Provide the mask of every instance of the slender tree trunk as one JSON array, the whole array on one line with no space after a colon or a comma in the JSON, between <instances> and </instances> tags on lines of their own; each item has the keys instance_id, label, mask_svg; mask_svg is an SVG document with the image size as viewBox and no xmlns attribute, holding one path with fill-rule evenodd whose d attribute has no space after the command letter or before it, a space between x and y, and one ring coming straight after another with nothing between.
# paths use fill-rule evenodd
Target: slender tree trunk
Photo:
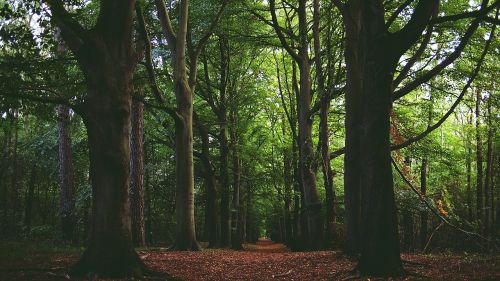
<instances>
[{"instance_id":1,"label":"slender tree trunk","mask_svg":"<svg viewBox=\"0 0 500 281\"><path fill-rule=\"evenodd\" d=\"M422 210L420 213L420 248L423 250L427 242L428 230L428 214L427 210ZM420 181L421 185L420 187L420 191L423 196L425 196L427 191L427 176L428 164L428 160L425 156L422 160L422 162L420 174Z\"/></svg>"},{"instance_id":2,"label":"slender tree trunk","mask_svg":"<svg viewBox=\"0 0 500 281\"><path fill-rule=\"evenodd\" d=\"M322 248L323 222L321 212L321 203L318 192L315 173L313 167L314 156L312 134L312 129L313 121L310 116L311 102L311 68L309 56L308 31L306 0L300 0L298 10L300 46L299 53L300 60L298 61L299 67L299 79L300 90L297 102L298 111L299 137L299 170L301 181L303 194L304 210L303 216L306 233L303 233L304 240L304 244L307 249L316 250Z\"/></svg>"},{"instance_id":3,"label":"slender tree trunk","mask_svg":"<svg viewBox=\"0 0 500 281\"><path fill-rule=\"evenodd\" d=\"M409 252L413 251L414 241L413 237L414 235L414 225L413 216L410 210L406 210L404 211L403 212L403 234L404 232L403 239L403 246L405 250Z\"/></svg>"},{"instance_id":4,"label":"slender tree trunk","mask_svg":"<svg viewBox=\"0 0 500 281\"><path fill-rule=\"evenodd\" d=\"M206 200L205 205L205 228L206 236L209 242L208 247L214 249L217 245L217 214L216 205L217 201L216 178L214 169L210 157L210 143L208 131L197 119L196 125L200 133L202 144L202 150L201 159L203 164L205 181L206 185L205 190L205 196Z\"/></svg>"},{"instance_id":5,"label":"slender tree trunk","mask_svg":"<svg viewBox=\"0 0 500 281\"><path fill-rule=\"evenodd\" d=\"M240 221L240 199L241 177L241 160L239 156L239 144L237 110L236 105L232 105L234 106L231 113L232 129L231 140L232 138L233 162L233 187L232 210L232 215L231 248L237 250L242 250L243 248L241 242L241 225L239 225ZM234 94L232 99L234 103Z\"/></svg>"},{"instance_id":6,"label":"slender tree trunk","mask_svg":"<svg viewBox=\"0 0 500 281\"><path fill-rule=\"evenodd\" d=\"M25 207L24 224L28 231L32 230L31 229L32 220L33 206L33 202L34 192L38 174L37 168L36 164L33 164L31 171L31 176L28 184L28 188L25 195Z\"/></svg>"},{"instance_id":7,"label":"slender tree trunk","mask_svg":"<svg viewBox=\"0 0 500 281\"><path fill-rule=\"evenodd\" d=\"M220 36L219 44L220 50L221 67L220 78L220 110L219 115L220 129L219 133L220 149L220 174L221 196L220 210L221 218L221 247L230 247L231 231L231 225L229 209L229 196L230 191L229 174L228 165L229 167L229 161L228 128L226 92L227 85L228 67L227 40L224 36Z\"/></svg>"},{"instance_id":8,"label":"slender tree trunk","mask_svg":"<svg viewBox=\"0 0 500 281\"><path fill-rule=\"evenodd\" d=\"M353 19L344 17L344 23L346 30L346 38L345 55L347 70L347 93L345 97L346 116L345 117L345 145L344 168L344 200L346 212L345 220L346 224L346 239L345 252L348 254L354 254L360 251L361 242L360 238L361 216L361 192L360 141L360 136L362 129L362 116L361 111L362 91L362 87L363 61L362 47L360 45L360 33L357 21L361 16L361 9L358 4L352 3L349 7L349 12Z\"/></svg>"},{"instance_id":9,"label":"slender tree trunk","mask_svg":"<svg viewBox=\"0 0 500 281\"><path fill-rule=\"evenodd\" d=\"M491 187L492 176L493 148L493 129L491 119L492 119L491 112L491 102L492 96L488 97L487 107L488 117L487 116L488 124L487 149L486 162L486 168L484 182L484 196L485 194L484 203L485 207L484 226L485 231L488 235L492 225L490 222L490 218L493 216L491 212L492 206L490 198L493 198L493 193Z\"/></svg>"},{"instance_id":10,"label":"slender tree trunk","mask_svg":"<svg viewBox=\"0 0 500 281\"><path fill-rule=\"evenodd\" d=\"M131 155L130 168L131 172L130 189L131 217L132 219L132 237L135 246L141 247L145 246L145 235L144 212L144 105L142 102L134 100L132 103L132 108L131 119L132 129L130 141L131 149Z\"/></svg>"},{"instance_id":11,"label":"slender tree trunk","mask_svg":"<svg viewBox=\"0 0 500 281\"><path fill-rule=\"evenodd\" d=\"M469 136L467 136L466 147L466 164L467 186L467 210L469 222L473 220L473 216L472 189L472 147L471 149L472 144L469 139Z\"/></svg>"},{"instance_id":12,"label":"slender tree trunk","mask_svg":"<svg viewBox=\"0 0 500 281\"><path fill-rule=\"evenodd\" d=\"M334 235L335 217L335 193L333 187L333 172L331 168L330 161L329 136L328 115L329 114L330 100L326 93L325 82L321 57L320 30L320 7L319 0L314 0L313 25L314 48L315 54L315 61L317 80L317 89L321 100L320 117L320 130L319 137L321 146L322 168L326 198L326 229L325 242L328 247L331 243Z\"/></svg>"},{"instance_id":13,"label":"slender tree trunk","mask_svg":"<svg viewBox=\"0 0 500 281\"><path fill-rule=\"evenodd\" d=\"M60 197L60 205L61 227L63 238L67 241L74 241L75 211L75 190L71 143L70 130L70 117L69 115L70 111L68 107L60 104L57 109L58 113L58 136L59 158Z\"/></svg>"},{"instance_id":14,"label":"slender tree trunk","mask_svg":"<svg viewBox=\"0 0 500 281\"><path fill-rule=\"evenodd\" d=\"M285 148L284 153L284 158L283 156L284 163L283 167L284 171L284 182L285 186L284 199L284 206L285 234L285 242L288 246L293 240L293 223L291 213L293 181L293 167L292 158L290 154L291 152L289 148Z\"/></svg>"},{"instance_id":15,"label":"slender tree trunk","mask_svg":"<svg viewBox=\"0 0 500 281\"><path fill-rule=\"evenodd\" d=\"M11 187L12 193L11 191L12 213L12 225L15 225L17 221L17 216L18 210L20 206L19 197L19 182L20 182L19 178L18 151L18 127L19 117L16 109L11 116L12 120L11 124L13 125L14 137L12 147L12 168Z\"/></svg>"},{"instance_id":16,"label":"slender tree trunk","mask_svg":"<svg viewBox=\"0 0 500 281\"><path fill-rule=\"evenodd\" d=\"M477 171L476 186L476 216L480 224L481 229L484 223L483 218L484 211L483 196L483 160L482 141L480 121L481 117L480 116L481 112L480 108L481 98L481 93L478 88L476 91L476 103L475 107L476 121L476 164Z\"/></svg>"}]
</instances>

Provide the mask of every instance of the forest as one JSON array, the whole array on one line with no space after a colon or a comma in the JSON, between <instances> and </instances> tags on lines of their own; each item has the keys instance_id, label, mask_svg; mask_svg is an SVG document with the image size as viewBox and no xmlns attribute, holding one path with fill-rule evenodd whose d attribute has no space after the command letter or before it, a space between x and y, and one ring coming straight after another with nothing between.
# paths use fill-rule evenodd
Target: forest
<instances>
[{"instance_id":1,"label":"forest","mask_svg":"<svg viewBox=\"0 0 500 281\"><path fill-rule=\"evenodd\" d=\"M0 0L0 280L321 280L500 280L500 78L499 0L26 0Z\"/></svg>"}]
</instances>

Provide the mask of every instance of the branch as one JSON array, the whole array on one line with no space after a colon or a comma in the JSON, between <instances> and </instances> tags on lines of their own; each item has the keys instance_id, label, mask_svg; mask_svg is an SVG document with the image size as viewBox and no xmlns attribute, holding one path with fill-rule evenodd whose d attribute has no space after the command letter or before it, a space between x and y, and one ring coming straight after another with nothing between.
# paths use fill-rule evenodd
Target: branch
<instances>
[{"instance_id":1,"label":"branch","mask_svg":"<svg viewBox=\"0 0 500 281\"><path fill-rule=\"evenodd\" d=\"M432 36L432 33L434 29L434 25L430 24L427 28L427 30L424 38L419 48L416 52L409 60L405 65L397 77L393 82L393 89L397 88L407 75L413 66L420 58L424 52ZM437 12L437 8L435 11Z\"/></svg>"},{"instance_id":2,"label":"branch","mask_svg":"<svg viewBox=\"0 0 500 281\"><path fill-rule=\"evenodd\" d=\"M47 97L35 96L22 93L14 93L7 91L0 94L4 96L21 100L27 100L35 102L46 103L46 104L65 105L71 108L76 112L79 108L80 104L73 104L69 102L69 100L59 97ZM48 92L58 94L58 93L52 90L48 89L37 89L27 88L23 88L19 90L28 91L37 91Z\"/></svg>"},{"instance_id":3,"label":"branch","mask_svg":"<svg viewBox=\"0 0 500 281\"><path fill-rule=\"evenodd\" d=\"M400 149L408 146L424 138L430 133L442 125L451 114L452 114L463 98L465 94L477 76L479 72L483 62L488 52L488 50L495 35L496 24L492 29L490 37L486 43L480 58L471 76L454 103L447 112L438 122L431 126L430 126L423 132L418 135L411 138L402 143L391 146L391 151ZM335 151L330 154L330 159L333 159L344 154L345 152L345 147Z\"/></svg>"},{"instance_id":4,"label":"branch","mask_svg":"<svg viewBox=\"0 0 500 281\"><path fill-rule=\"evenodd\" d=\"M386 28L389 28L403 10L415 0L407 0L402 4L400 5L396 11L394 11L389 18L386 23Z\"/></svg>"},{"instance_id":5,"label":"branch","mask_svg":"<svg viewBox=\"0 0 500 281\"><path fill-rule=\"evenodd\" d=\"M428 24L435 10L437 9L439 1L437 0L420 0L416 7L408 23L400 30L396 32L391 35L393 44L397 45L396 50L398 57L408 50L418 39Z\"/></svg>"},{"instance_id":6,"label":"branch","mask_svg":"<svg viewBox=\"0 0 500 281\"><path fill-rule=\"evenodd\" d=\"M498 0L490 6L484 9L482 9L475 11L467 12L453 15L438 17L430 21L430 24L438 24L451 21L456 21L469 18L473 18L484 17L484 21L492 23L497 24L499 23L498 19L494 18L485 17L486 14L490 12L496 7L500 6L500 1Z\"/></svg>"},{"instance_id":7,"label":"branch","mask_svg":"<svg viewBox=\"0 0 500 281\"><path fill-rule=\"evenodd\" d=\"M418 87L422 84L427 82L435 76L457 59L461 54L467 45L472 36L479 26L480 18L476 18L476 19L469 27L466 32L461 39L459 44L451 54L445 59L435 67L406 85L400 89L395 91L393 95L393 101L394 101L404 96L412 91Z\"/></svg>"},{"instance_id":8,"label":"branch","mask_svg":"<svg viewBox=\"0 0 500 281\"><path fill-rule=\"evenodd\" d=\"M162 0L155 0L155 2L157 9L158 16L160 20L162 28L163 33L167 40L167 42L172 53L175 53L176 47L176 43L177 39L174 31L173 30L170 18L164 1Z\"/></svg>"},{"instance_id":9,"label":"branch","mask_svg":"<svg viewBox=\"0 0 500 281\"><path fill-rule=\"evenodd\" d=\"M482 239L486 241L490 242L490 240L483 236L477 233L468 231L461 228L460 227L453 224L451 222L441 215L440 215L438 211L433 208L423 194L421 194L405 176L393 158L391 156L391 160L393 165L398 173L404 181L418 196L419 200L423 202L425 205L439 220L455 229L469 236L474 236Z\"/></svg>"},{"instance_id":10,"label":"branch","mask_svg":"<svg viewBox=\"0 0 500 281\"><path fill-rule=\"evenodd\" d=\"M282 46L296 62L300 62L301 60L300 56L291 48L279 27L278 19L276 13L275 0L269 0L271 17L272 17L273 27L277 35Z\"/></svg>"},{"instance_id":11,"label":"branch","mask_svg":"<svg viewBox=\"0 0 500 281\"><path fill-rule=\"evenodd\" d=\"M56 23L56 24L61 30L62 35L69 48L77 55L82 45L89 41L88 38L88 31L81 26L69 13L64 7L63 2L59 0L45 0L45 2L49 7L52 13L52 17Z\"/></svg>"},{"instance_id":12,"label":"branch","mask_svg":"<svg viewBox=\"0 0 500 281\"><path fill-rule=\"evenodd\" d=\"M229 1L230 0L223 0L223 1L219 10L215 17L212 21L204 36L202 37L195 48L195 58L197 58L207 43L209 39L213 33L220 20Z\"/></svg>"},{"instance_id":13,"label":"branch","mask_svg":"<svg viewBox=\"0 0 500 281\"><path fill-rule=\"evenodd\" d=\"M491 31L490 36L486 43L482 53L471 76L469 78L466 84L459 95L454 103L442 118L438 122L433 125L428 127L425 131L418 135L411 138L400 144L395 145L391 146L391 150L395 150L403 148L408 146L424 138L430 133L442 125L451 114L452 114L463 98L465 94L477 76L479 72L483 62L487 54L492 41L495 35L496 25L494 25Z\"/></svg>"},{"instance_id":14,"label":"branch","mask_svg":"<svg viewBox=\"0 0 500 281\"><path fill-rule=\"evenodd\" d=\"M153 64L151 51L152 49L150 38L147 30L145 21L144 16L142 10L138 4L136 8L138 26L139 24L139 33L142 38L144 45L145 65L147 70L150 87L156 100L162 105L166 105L166 100L165 102L164 96L159 87L157 83Z\"/></svg>"}]
</instances>

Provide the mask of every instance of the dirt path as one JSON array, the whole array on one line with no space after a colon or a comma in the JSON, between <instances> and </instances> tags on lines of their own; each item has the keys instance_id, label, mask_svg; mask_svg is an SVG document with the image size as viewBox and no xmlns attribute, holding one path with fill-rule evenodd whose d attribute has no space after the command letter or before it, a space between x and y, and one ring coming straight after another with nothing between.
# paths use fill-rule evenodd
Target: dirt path
<instances>
[{"instance_id":1,"label":"dirt path","mask_svg":"<svg viewBox=\"0 0 500 281\"><path fill-rule=\"evenodd\" d=\"M141 256L148 266L157 271L165 272L180 280L194 281L203 280L223 281L228 280L300 280L308 281L323 280L342 280L349 277L349 271L356 265L354 261L337 252L329 251L307 252L292 252L282 244L265 241L244 245L246 251L236 251L224 249L208 249L198 252L171 252L158 249L139 252ZM500 280L500 260L499 256L455 255L431 255L403 254L403 259L407 261L404 266L413 275L389 280ZM59 254L49 255L41 253L33 253L29 255L20 256L10 260L0 259L0 281L23 280L35 281L58 280L65 280L61 277L67 268L77 260L78 255L72 254ZM355 280L386 280L388 279L363 278Z\"/></svg>"}]
</instances>

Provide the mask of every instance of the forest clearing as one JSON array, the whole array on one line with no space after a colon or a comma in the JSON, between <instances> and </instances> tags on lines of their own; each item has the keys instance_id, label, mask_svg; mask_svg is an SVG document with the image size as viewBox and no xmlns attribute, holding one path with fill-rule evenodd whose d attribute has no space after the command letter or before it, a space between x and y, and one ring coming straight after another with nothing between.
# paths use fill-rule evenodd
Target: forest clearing
<instances>
[{"instance_id":1,"label":"forest clearing","mask_svg":"<svg viewBox=\"0 0 500 281\"><path fill-rule=\"evenodd\" d=\"M171 280L500 280L500 52L499 27L500 0L0 0L0 280Z\"/></svg>"}]
</instances>

